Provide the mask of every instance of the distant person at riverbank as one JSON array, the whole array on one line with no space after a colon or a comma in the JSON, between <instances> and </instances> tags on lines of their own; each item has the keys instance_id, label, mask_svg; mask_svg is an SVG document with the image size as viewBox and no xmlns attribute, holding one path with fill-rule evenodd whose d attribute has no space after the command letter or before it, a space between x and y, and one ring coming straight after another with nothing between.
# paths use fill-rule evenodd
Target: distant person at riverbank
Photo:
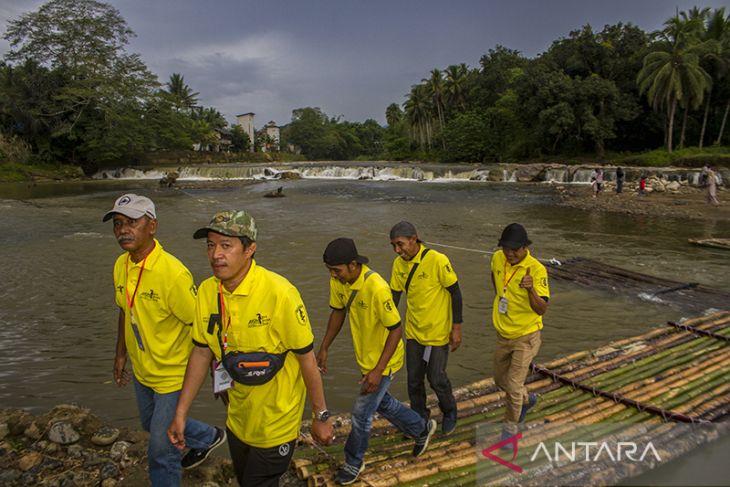
<instances>
[{"instance_id":1,"label":"distant person at riverbank","mask_svg":"<svg viewBox=\"0 0 730 487\"><path fill-rule=\"evenodd\" d=\"M592 193L593 198L596 198L602 189L603 179L603 169L594 169L591 174L590 178Z\"/></svg>"},{"instance_id":2,"label":"distant person at riverbank","mask_svg":"<svg viewBox=\"0 0 730 487\"><path fill-rule=\"evenodd\" d=\"M155 206L149 198L132 194L125 194L116 200L112 209L104 215L103 221L113 220L113 231L118 243L125 253L117 258L114 269L115 298L119 309L116 350L113 372L114 382L121 387L128 383L131 377L125 369L128 354L133 366L133 380L142 428L150 433L148 455L150 481L153 486L170 486L181 485L181 468L192 468L205 460L210 452L226 440L225 431L189 418L186 427L186 443L191 449L184 458L168 439L166 432L173 415L180 392L192 344L190 337L195 308L196 290L191 273L180 261L165 251L155 237L157 222Z\"/></svg>"},{"instance_id":3,"label":"distant person at riverbank","mask_svg":"<svg viewBox=\"0 0 730 487\"><path fill-rule=\"evenodd\" d=\"M616 171L616 193L618 194L622 193L623 186L625 179L625 174L622 168L618 167Z\"/></svg>"},{"instance_id":4,"label":"distant person at riverbank","mask_svg":"<svg viewBox=\"0 0 730 487\"><path fill-rule=\"evenodd\" d=\"M646 195L646 177L645 175L641 175L639 183L638 192L638 193L641 197Z\"/></svg>"},{"instance_id":5,"label":"distant person at riverbank","mask_svg":"<svg viewBox=\"0 0 730 487\"><path fill-rule=\"evenodd\" d=\"M541 330L543 326L543 316L547 310L550 295L547 270L539 261L532 256L528 248L531 243L524 227L516 222L504 228L498 244L501 248L493 256L491 263L491 278L495 293L492 315L492 322L498 334L494 359L494 376L496 385L506 393L506 408L501 439L506 439L518 433L518 423L523 422L527 413L537 402L538 396L528 392L524 384L533 358L537 355L541 344Z\"/></svg>"},{"instance_id":6,"label":"distant person at riverbank","mask_svg":"<svg viewBox=\"0 0 730 487\"><path fill-rule=\"evenodd\" d=\"M306 394L310 397L314 415L310 433L316 441L327 445L333 438L322 383L313 351L313 334L305 307L296 288L283 277L258 265L254 259L257 248L257 228L254 218L244 211L226 211L215 214L208 225L194 232L195 239L207 238L207 254L214 275L200 285L192 334L193 347L174 418L168 429L169 440L178 448L184 448L187 438L187 413L207 374L209 362L215 357L214 392L228 391L229 403L226 423L230 452L236 477L241 486L276 486L289 465L300 430Z\"/></svg>"},{"instance_id":7,"label":"distant person at riverbank","mask_svg":"<svg viewBox=\"0 0 730 487\"><path fill-rule=\"evenodd\" d=\"M317 355L318 364L323 373L327 372L328 349L340 331L348 313L355 357L362 375L360 393L352 407L352 427L344 448L345 462L337 471L334 481L341 485L354 483L365 467L364 459L372 426L373 415L377 412L404 433L416 439L412 453L416 457L424 453L437 426L435 420L426 420L413 410L404 405L388 393L393 376L403 365L404 350L400 315L393 301L389 286L381 276L368 268L368 258L358 254L355 243L349 238L338 238L328 244L322 257L330 275L330 304L331 310L326 333Z\"/></svg>"},{"instance_id":8,"label":"distant person at riverbank","mask_svg":"<svg viewBox=\"0 0 730 487\"><path fill-rule=\"evenodd\" d=\"M446 370L450 351L455 351L461 344L462 300L457 277L447 256L430 248L426 248L419 238L415 226L403 220L390 229L390 242L397 255L392 266L390 286L396 308L404 291L407 298L407 309L405 330L406 340L406 360L408 380L408 391L411 408L426 419L430 419L430 411L426 405L426 391L424 381L426 377L437 396L442 416L442 431L447 434L455 430L457 419L457 406Z\"/></svg>"},{"instance_id":9,"label":"distant person at riverbank","mask_svg":"<svg viewBox=\"0 0 730 487\"><path fill-rule=\"evenodd\" d=\"M715 205L719 205L719 202L717 198L717 176L715 172L711 166L707 166L707 170L706 174L707 180L707 192L706 199L709 204Z\"/></svg>"}]
</instances>

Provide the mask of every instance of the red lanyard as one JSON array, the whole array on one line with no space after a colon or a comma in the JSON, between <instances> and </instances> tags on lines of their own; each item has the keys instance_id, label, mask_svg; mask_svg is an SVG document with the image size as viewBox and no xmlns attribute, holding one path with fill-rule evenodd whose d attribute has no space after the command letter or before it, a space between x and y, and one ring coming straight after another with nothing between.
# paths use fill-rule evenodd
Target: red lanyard
<instances>
[{"instance_id":1,"label":"red lanyard","mask_svg":"<svg viewBox=\"0 0 730 487\"><path fill-rule=\"evenodd\" d=\"M137 282L133 293L131 299L128 292L128 277L129 273L128 268L128 264L131 256L127 253L127 260L125 266L125 291L127 303L130 310L132 310L137 291L139 287L147 258L149 254L143 259Z\"/></svg>"},{"instance_id":2,"label":"red lanyard","mask_svg":"<svg viewBox=\"0 0 730 487\"><path fill-rule=\"evenodd\" d=\"M226 323L225 316L225 301L223 297L223 289L222 284L223 283L219 282L219 301L221 312L221 324L225 323L225 327L223 330L223 339L222 354L225 354L227 347L227 331L230 325L230 315Z\"/></svg>"},{"instance_id":3,"label":"red lanyard","mask_svg":"<svg viewBox=\"0 0 730 487\"><path fill-rule=\"evenodd\" d=\"M506 293L507 286L512 279L515 275L519 268L516 268L510 277L504 282L503 293L503 297ZM507 262L505 259L504 268L503 279L506 279Z\"/></svg>"}]
</instances>

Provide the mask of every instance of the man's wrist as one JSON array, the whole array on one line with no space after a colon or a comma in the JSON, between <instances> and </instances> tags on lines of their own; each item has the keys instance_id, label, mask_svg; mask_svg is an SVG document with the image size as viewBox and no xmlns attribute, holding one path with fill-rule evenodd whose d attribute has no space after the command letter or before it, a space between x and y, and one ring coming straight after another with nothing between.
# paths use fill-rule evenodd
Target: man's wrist
<instances>
[{"instance_id":1,"label":"man's wrist","mask_svg":"<svg viewBox=\"0 0 730 487\"><path fill-rule=\"evenodd\" d=\"M312 413L312 417L314 421L323 422L327 422L327 421L331 416L331 415L330 411L325 408L325 409L318 411L313 411Z\"/></svg>"}]
</instances>

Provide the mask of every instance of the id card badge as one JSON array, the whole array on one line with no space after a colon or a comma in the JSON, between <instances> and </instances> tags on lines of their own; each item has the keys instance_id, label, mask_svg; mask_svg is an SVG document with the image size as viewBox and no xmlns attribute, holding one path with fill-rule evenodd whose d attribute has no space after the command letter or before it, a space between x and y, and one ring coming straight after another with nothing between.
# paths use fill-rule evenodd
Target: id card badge
<instances>
[{"instance_id":1,"label":"id card badge","mask_svg":"<svg viewBox=\"0 0 730 487\"><path fill-rule=\"evenodd\" d=\"M498 309L499 313L503 314L507 314L508 310L508 301L506 297L501 297L499 300L498 305Z\"/></svg>"},{"instance_id":2,"label":"id card badge","mask_svg":"<svg viewBox=\"0 0 730 487\"><path fill-rule=\"evenodd\" d=\"M213 392L217 394L218 393L225 391L229 389L233 386L233 381L228 372L224 368L222 363L217 363L214 370L213 379Z\"/></svg>"},{"instance_id":3,"label":"id card badge","mask_svg":"<svg viewBox=\"0 0 730 487\"><path fill-rule=\"evenodd\" d=\"M135 319L133 312L130 312L130 322L138 347L141 351L145 351L145 349L141 338L141 334L138 326Z\"/></svg>"},{"instance_id":4,"label":"id card badge","mask_svg":"<svg viewBox=\"0 0 730 487\"><path fill-rule=\"evenodd\" d=\"M424 349L423 355L422 357L423 361L427 364L429 363L432 350L432 346L426 346Z\"/></svg>"}]
</instances>

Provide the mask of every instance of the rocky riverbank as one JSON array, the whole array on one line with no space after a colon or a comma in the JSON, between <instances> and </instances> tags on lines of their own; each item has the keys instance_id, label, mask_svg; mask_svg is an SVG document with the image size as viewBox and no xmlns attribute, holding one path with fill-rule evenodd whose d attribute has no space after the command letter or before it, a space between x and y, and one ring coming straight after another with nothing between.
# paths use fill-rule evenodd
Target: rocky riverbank
<instances>
[{"instance_id":1,"label":"rocky riverbank","mask_svg":"<svg viewBox=\"0 0 730 487\"><path fill-rule=\"evenodd\" d=\"M706 189L689 184L686 180L672 180L654 175L647 178L646 194L642 196L638 194L638 182L631 181L624 184L623 192L618 195L615 191L615 184L612 180L605 182L603 191L594 199L590 185L570 185L554 184L553 186L559 195L559 205L594 211L600 211L666 218L674 218L700 220L730 221L730 192L726 187L718 186L718 198L721 204L717 206L706 203Z\"/></svg>"},{"instance_id":2,"label":"rocky riverbank","mask_svg":"<svg viewBox=\"0 0 730 487\"><path fill-rule=\"evenodd\" d=\"M105 423L88 409L73 405L58 405L46 414L35 416L21 409L0 409L0 486L85 487L127 487L148 485L146 450L148 442L146 433L113 426ZM236 485L230 460L212 456L197 468L184 472L183 487L219 487Z\"/></svg>"}]
</instances>

